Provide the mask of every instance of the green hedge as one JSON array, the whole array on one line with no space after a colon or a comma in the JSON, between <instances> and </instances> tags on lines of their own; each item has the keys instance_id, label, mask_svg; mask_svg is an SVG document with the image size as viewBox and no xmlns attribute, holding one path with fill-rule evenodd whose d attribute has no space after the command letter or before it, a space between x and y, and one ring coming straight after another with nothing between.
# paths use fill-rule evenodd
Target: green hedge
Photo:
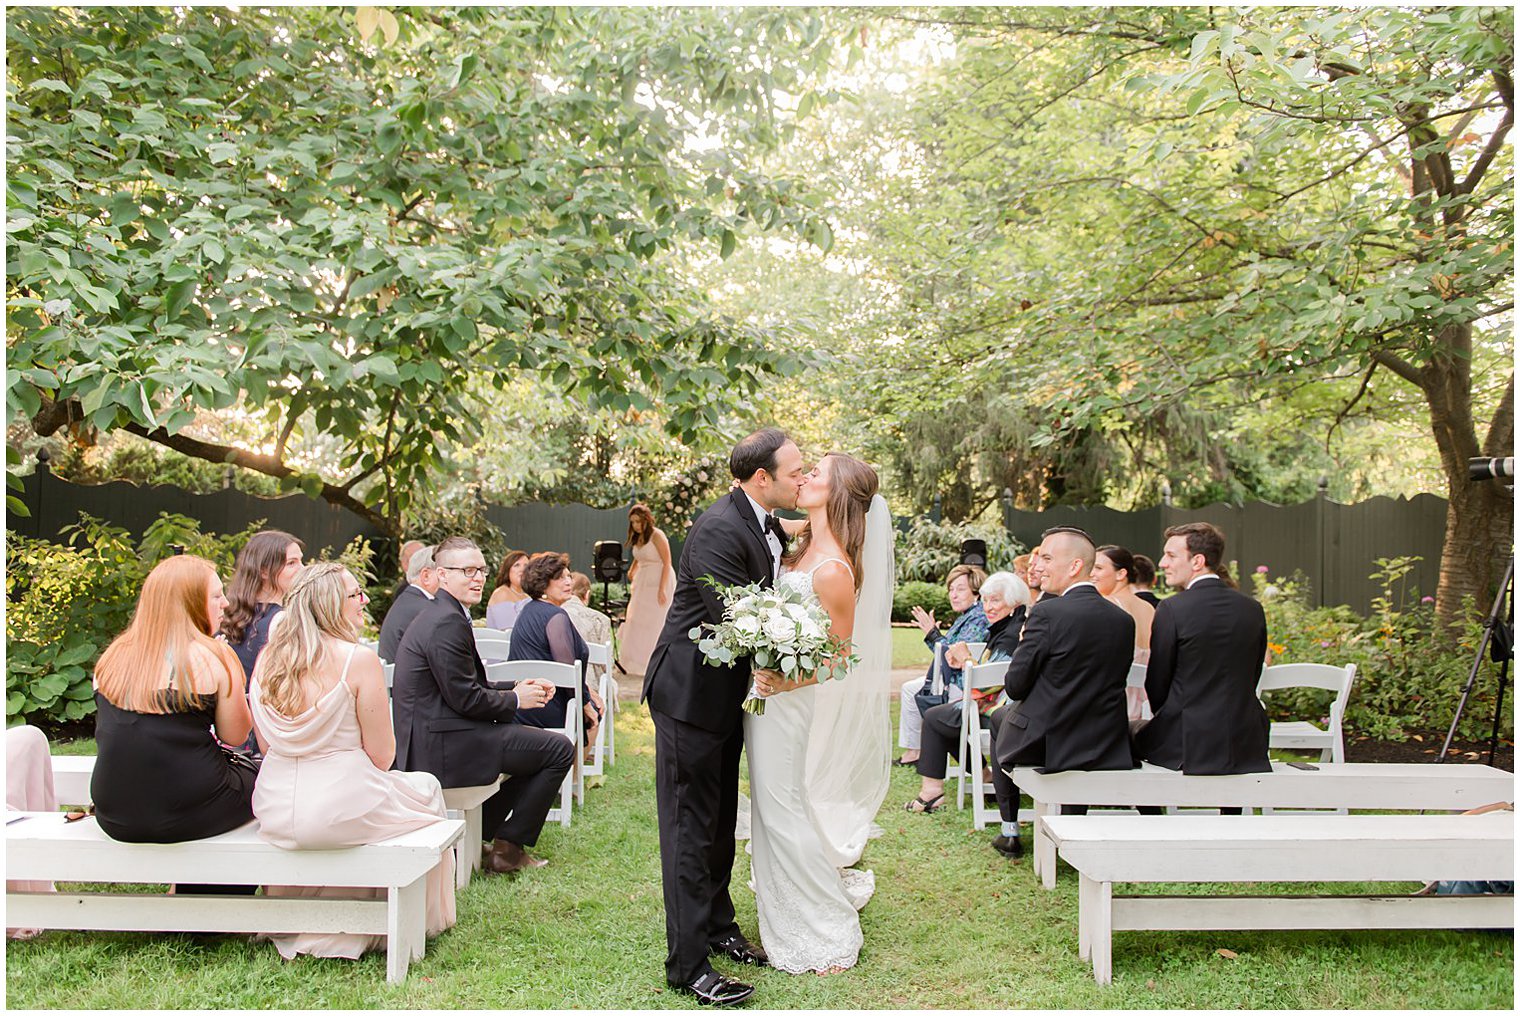
<instances>
[{"instance_id":1,"label":"green hedge","mask_svg":"<svg viewBox=\"0 0 1520 1016\"><path fill-rule=\"evenodd\" d=\"M941 583L909 581L899 583L894 593L892 615L892 621L909 622L913 620L911 608L916 605L932 612L942 624L948 624L953 616L945 585Z\"/></svg>"},{"instance_id":2,"label":"green hedge","mask_svg":"<svg viewBox=\"0 0 1520 1016\"><path fill-rule=\"evenodd\" d=\"M81 513L81 522L64 530L64 545L7 531L6 608L7 668L7 725L26 722L47 727L82 720L94 712L91 670L106 645L129 624L143 580L154 565L174 552L175 545L214 562L224 579L229 579L235 553L264 523L259 521L236 535L203 534L195 520L163 512L135 544L127 531ZM370 547L361 537L340 556L363 583L372 584Z\"/></svg>"}]
</instances>

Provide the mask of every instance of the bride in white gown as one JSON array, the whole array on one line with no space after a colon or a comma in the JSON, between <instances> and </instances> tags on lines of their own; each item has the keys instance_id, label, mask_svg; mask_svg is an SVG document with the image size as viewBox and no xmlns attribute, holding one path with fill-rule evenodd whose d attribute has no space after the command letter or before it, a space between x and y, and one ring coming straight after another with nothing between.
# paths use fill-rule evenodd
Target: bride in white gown
<instances>
[{"instance_id":1,"label":"bride in white gown","mask_svg":"<svg viewBox=\"0 0 1520 1016\"><path fill-rule=\"evenodd\" d=\"M764 715L745 714L745 740L750 776L752 867L760 936L772 967L791 973L841 971L854 966L863 940L858 914L874 891L874 873L847 869L860 859L889 781L890 608L893 579L891 521L873 468L845 454L826 455L804 481L797 505L808 513L807 522L788 525L799 536L777 581L817 600L829 613L832 634L849 639L860 660L842 680L788 682L773 672L756 670L756 683L767 697Z\"/></svg>"}]
</instances>

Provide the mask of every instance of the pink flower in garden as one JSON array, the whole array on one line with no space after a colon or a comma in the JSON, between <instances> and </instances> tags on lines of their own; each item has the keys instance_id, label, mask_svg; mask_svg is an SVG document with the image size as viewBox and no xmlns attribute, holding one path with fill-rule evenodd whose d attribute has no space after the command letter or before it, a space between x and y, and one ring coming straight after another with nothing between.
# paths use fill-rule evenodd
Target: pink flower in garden
<instances>
[{"instance_id":1,"label":"pink flower in garden","mask_svg":"<svg viewBox=\"0 0 1520 1016\"><path fill-rule=\"evenodd\" d=\"M1255 570L1257 574L1267 574L1269 571L1269 567L1265 565L1258 565Z\"/></svg>"},{"instance_id":2,"label":"pink flower in garden","mask_svg":"<svg viewBox=\"0 0 1520 1016\"><path fill-rule=\"evenodd\" d=\"M1427 604L1435 602L1433 597L1428 595L1422 597L1420 602L1423 604Z\"/></svg>"},{"instance_id":3,"label":"pink flower in garden","mask_svg":"<svg viewBox=\"0 0 1520 1016\"><path fill-rule=\"evenodd\" d=\"M1331 644L1329 640L1321 640L1320 643L1321 648L1329 648Z\"/></svg>"}]
</instances>

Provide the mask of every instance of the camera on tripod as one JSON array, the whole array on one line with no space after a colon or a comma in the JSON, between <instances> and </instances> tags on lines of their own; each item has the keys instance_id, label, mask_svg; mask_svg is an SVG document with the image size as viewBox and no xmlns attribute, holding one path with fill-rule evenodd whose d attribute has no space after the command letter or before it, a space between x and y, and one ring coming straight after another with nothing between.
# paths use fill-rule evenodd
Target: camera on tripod
<instances>
[{"instance_id":1,"label":"camera on tripod","mask_svg":"<svg viewBox=\"0 0 1520 1016\"><path fill-rule=\"evenodd\" d=\"M1474 457L1469 459L1469 480L1474 481L1514 477L1514 457L1496 458Z\"/></svg>"}]
</instances>

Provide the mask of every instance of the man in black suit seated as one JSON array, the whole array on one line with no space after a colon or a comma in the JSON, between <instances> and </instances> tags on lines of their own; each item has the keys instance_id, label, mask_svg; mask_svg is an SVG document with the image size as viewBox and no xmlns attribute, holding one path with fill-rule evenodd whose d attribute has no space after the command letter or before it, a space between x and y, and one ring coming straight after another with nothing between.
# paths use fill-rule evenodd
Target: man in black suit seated
<instances>
[{"instance_id":1,"label":"man in black suit seated","mask_svg":"<svg viewBox=\"0 0 1520 1016\"><path fill-rule=\"evenodd\" d=\"M379 654L384 661L393 662L406 628L435 598L439 585L439 573L433 564L432 547L422 547L412 554L407 565L406 582L385 616L380 629L378 646Z\"/></svg>"},{"instance_id":2,"label":"man in black suit seated","mask_svg":"<svg viewBox=\"0 0 1520 1016\"><path fill-rule=\"evenodd\" d=\"M529 855L525 848L535 845L547 814L574 759L575 747L559 733L513 723L517 710L541 706L555 693L553 683L540 679L491 683L476 649L468 608L481 600L487 576L484 557L473 541L453 536L440 543L433 554L440 584L436 596L407 627L397 651L392 702L396 744L395 769L432 772L445 788L493 784L504 774L509 777L483 805L483 832L493 840L484 868L503 874L548 863Z\"/></svg>"},{"instance_id":3,"label":"man in black suit seated","mask_svg":"<svg viewBox=\"0 0 1520 1016\"><path fill-rule=\"evenodd\" d=\"M1085 532L1069 527L1057 527L1045 532L1030 571L1037 571L1043 594L1029 613L1020 642L1009 665L1004 687L1010 700L1018 704L1003 723L992 752L1005 772L1016 766L1038 766L1050 771L1081 770L1126 770L1132 768L1125 690L1134 644L1134 621L1124 610L1104 599L1089 579L1097 550ZM1081 806L1068 806L1070 813L1085 811Z\"/></svg>"},{"instance_id":4,"label":"man in black suit seated","mask_svg":"<svg viewBox=\"0 0 1520 1016\"><path fill-rule=\"evenodd\" d=\"M1135 734L1136 755L1147 762L1191 774L1223 775L1270 771L1267 718L1256 692L1267 647L1267 629L1262 605L1231 587L1221 575L1225 536L1214 526L1199 522L1169 528L1160 566L1169 584L1181 590L1159 603L1153 620L1146 690L1154 718Z\"/></svg>"}]
</instances>

